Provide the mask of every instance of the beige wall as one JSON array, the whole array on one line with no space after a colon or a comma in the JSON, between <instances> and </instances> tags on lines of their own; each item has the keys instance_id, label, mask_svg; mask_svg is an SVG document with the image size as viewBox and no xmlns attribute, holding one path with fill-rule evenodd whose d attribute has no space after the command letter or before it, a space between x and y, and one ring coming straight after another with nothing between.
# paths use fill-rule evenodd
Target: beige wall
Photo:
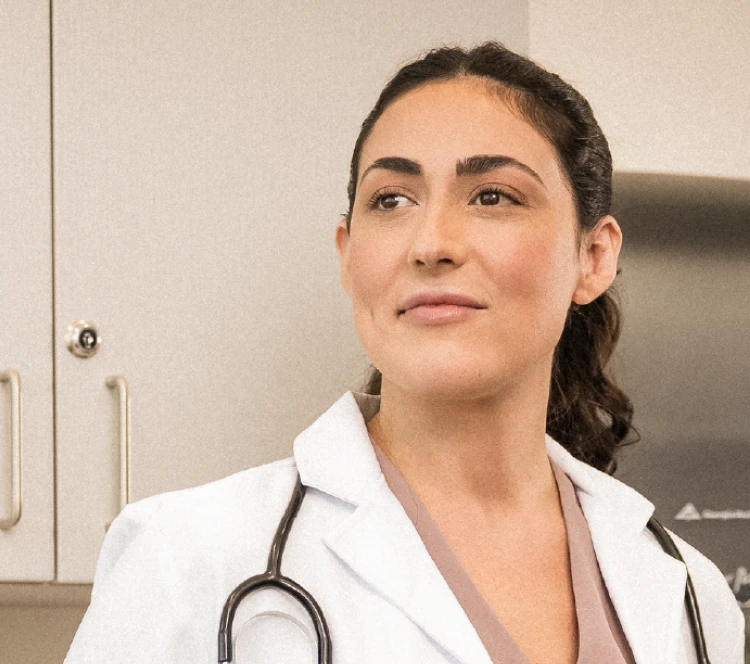
<instances>
[{"instance_id":1,"label":"beige wall","mask_svg":"<svg viewBox=\"0 0 750 664\"><path fill-rule=\"evenodd\" d=\"M570 82L588 98L608 138L617 170L666 172L750 178L750 1L744 0L667 0L656 2L649 0L530 0L530 56Z\"/></svg>"}]
</instances>

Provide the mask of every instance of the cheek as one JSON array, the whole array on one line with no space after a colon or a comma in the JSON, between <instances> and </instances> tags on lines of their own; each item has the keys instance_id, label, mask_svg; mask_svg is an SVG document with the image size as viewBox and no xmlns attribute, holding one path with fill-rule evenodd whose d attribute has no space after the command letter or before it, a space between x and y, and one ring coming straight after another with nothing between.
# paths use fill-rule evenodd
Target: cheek
<instances>
[{"instance_id":1,"label":"cheek","mask_svg":"<svg viewBox=\"0 0 750 664\"><path fill-rule=\"evenodd\" d=\"M392 249L387 246L382 242L372 241L362 238L352 249L350 256L351 293L354 317L362 319L374 317L376 311L382 312L384 305L392 305L392 308L396 307L395 295L390 291L395 280L395 272L397 261Z\"/></svg>"},{"instance_id":2,"label":"cheek","mask_svg":"<svg viewBox=\"0 0 750 664\"><path fill-rule=\"evenodd\" d=\"M497 306L513 313L505 320L528 329L548 330L553 336L562 330L576 280L576 265L574 261L573 245L564 238L552 238L531 233L525 236L516 237L512 242L507 241L497 244L489 258L496 288Z\"/></svg>"}]
</instances>

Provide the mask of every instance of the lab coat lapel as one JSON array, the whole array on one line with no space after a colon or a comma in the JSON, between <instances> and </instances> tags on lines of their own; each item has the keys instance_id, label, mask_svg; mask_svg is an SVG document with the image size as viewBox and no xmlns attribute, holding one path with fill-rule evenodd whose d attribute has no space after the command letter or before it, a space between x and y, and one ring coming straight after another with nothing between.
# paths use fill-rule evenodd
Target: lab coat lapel
<instances>
[{"instance_id":1,"label":"lab coat lapel","mask_svg":"<svg viewBox=\"0 0 750 664\"><path fill-rule=\"evenodd\" d=\"M489 656L471 623L427 551L419 535L399 502L383 479L376 485L365 503L361 504L350 518L329 534L325 541L329 548L367 584L407 616L457 661L467 664L490 664Z\"/></svg>"},{"instance_id":2,"label":"lab coat lapel","mask_svg":"<svg viewBox=\"0 0 750 664\"><path fill-rule=\"evenodd\" d=\"M384 598L409 618L458 662L466 664L490 664L490 659L474 628L427 551L420 537L402 506L386 484L364 423L379 407L378 397L347 393L307 430L294 441L294 454L303 484L318 489L352 504L357 508L324 535L324 541L331 551L377 594Z\"/></svg>"},{"instance_id":3,"label":"lab coat lapel","mask_svg":"<svg viewBox=\"0 0 750 664\"><path fill-rule=\"evenodd\" d=\"M336 556L374 590L398 608L461 663L490 663L479 637L423 545L419 535L384 479L365 424L379 408L379 397L347 392L294 441L294 455L303 484L353 505L355 509L323 535L327 545ZM661 550L644 531L654 505L628 486L578 460L547 435L547 454L570 478L587 521L602 576L637 664L675 664L679 650L680 628L687 575L684 565Z\"/></svg>"},{"instance_id":4,"label":"lab coat lapel","mask_svg":"<svg viewBox=\"0 0 750 664\"><path fill-rule=\"evenodd\" d=\"M560 445L547 436L547 453L571 479L576 488L576 493L587 522L603 579L637 664L673 664L677 661L687 573L684 565L665 552L644 533L647 522L653 512L653 504L630 487L574 458Z\"/></svg>"}]
</instances>

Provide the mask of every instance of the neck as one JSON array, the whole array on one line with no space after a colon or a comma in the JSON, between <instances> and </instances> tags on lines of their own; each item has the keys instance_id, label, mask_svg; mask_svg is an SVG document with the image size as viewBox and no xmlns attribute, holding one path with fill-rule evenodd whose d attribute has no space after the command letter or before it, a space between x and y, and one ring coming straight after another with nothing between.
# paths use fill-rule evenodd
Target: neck
<instances>
[{"instance_id":1,"label":"neck","mask_svg":"<svg viewBox=\"0 0 750 664\"><path fill-rule=\"evenodd\" d=\"M381 390L380 411L366 424L370 435L399 470L409 484L425 503L434 502L445 504L460 502L462 509L473 507L484 516L509 516L558 502L557 491L553 472L546 453L545 438L549 380L532 380L513 389L474 400L450 400L406 392L384 379Z\"/></svg>"}]
</instances>

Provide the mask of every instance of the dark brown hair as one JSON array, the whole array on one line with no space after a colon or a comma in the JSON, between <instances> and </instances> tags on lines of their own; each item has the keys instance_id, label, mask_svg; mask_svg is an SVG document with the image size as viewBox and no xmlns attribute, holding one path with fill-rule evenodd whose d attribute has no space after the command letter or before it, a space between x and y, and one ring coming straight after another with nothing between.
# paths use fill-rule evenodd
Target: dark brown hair
<instances>
[{"instance_id":1,"label":"dark brown hair","mask_svg":"<svg viewBox=\"0 0 750 664\"><path fill-rule=\"evenodd\" d=\"M363 123L353 152L348 189L349 209L345 217L350 232L362 148L383 111L399 97L425 84L469 76L485 79L489 89L498 94L542 134L555 148L576 205L578 237L595 227L599 219L610 212L612 185L612 162L608 144L586 99L558 76L545 70L531 60L509 50L497 42L488 41L470 50L448 46L431 50L421 58L402 67L385 86L372 110ZM641 437L632 425L633 407L628 397L605 371L620 334L621 313L613 282L608 290L586 306L571 303L562 334L554 353L545 431L577 458L612 475L618 466L615 456L618 447L638 441ZM363 390L371 394L380 394L382 374L374 366ZM625 440L632 431L635 440Z\"/></svg>"}]
</instances>

